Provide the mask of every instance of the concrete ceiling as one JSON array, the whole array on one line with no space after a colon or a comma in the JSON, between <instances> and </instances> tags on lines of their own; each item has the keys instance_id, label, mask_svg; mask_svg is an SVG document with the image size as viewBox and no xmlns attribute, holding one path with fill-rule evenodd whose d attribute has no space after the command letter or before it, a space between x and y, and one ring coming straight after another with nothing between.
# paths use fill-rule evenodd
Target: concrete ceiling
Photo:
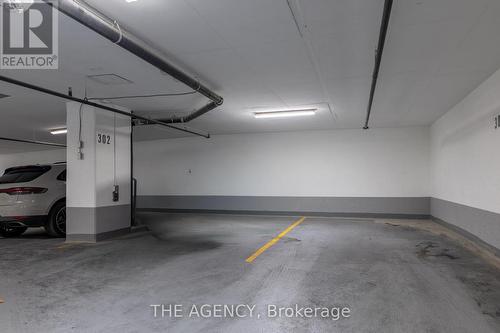
<instances>
[{"instance_id":1,"label":"concrete ceiling","mask_svg":"<svg viewBox=\"0 0 500 333\"><path fill-rule=\"evenodd\" d=\"M130 3L120 0L89 0L88 3L115 19L123 26L161 50L176 64L226 98L223 106L192 122L190 126L208 131L212 134L342 128L361 128L364 121L383 5L383 0L198 0L140 0ZM394 4L372 115L371 127L399 127L431 124L500 67L500 1L494 0L396 0ZM178 92L185 92L190 90L158 70L61 14L60 19L60 70L2 70L2 74L64 92L71 86L76 96L83 97L86 86L88 97L101 97ZM0 100L0 136L62 142L65 138L51 136L47 130L65 126L65 108L64 101L0 82L0 92L12 96ZM207 102L199 94L186 96L113 101L148 116L162 117L189 112ZM276 110L315 106L319 111L315 117L288 119L254 119L252 115L256 110ZM182 134L154 126L136 129L136 139L140 140L178 136ZM87 80L86 75L113 73L131 80L132 84L109 86Z\"/></svg>"}]
</instances>

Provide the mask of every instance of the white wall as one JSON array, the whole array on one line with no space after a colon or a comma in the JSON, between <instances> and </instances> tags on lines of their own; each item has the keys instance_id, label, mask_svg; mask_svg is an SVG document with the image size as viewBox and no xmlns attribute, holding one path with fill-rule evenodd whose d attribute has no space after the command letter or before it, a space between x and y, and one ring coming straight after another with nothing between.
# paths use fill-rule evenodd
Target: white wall
<instances>
[{"instance_id":1,"label":"white wall","mask_svg":"<svg viewBox=\"0 0 500 333\"><path fill-rule=\"evenodd\" d=\"M96 235L108 232L130 228L130 172L131 168L130 159L130 152L131 123L129 117L73 102L68 102L67 107L67 160L68 166L67 189L67 239L74 240L95 240ZM80 138L80 133L83 144L83 159L79 159L77 154ZM117 201L113 201L113 193L114 185L119 185L119 197Z\"/></svg>"},{"instance_id":2,"label":"white wall","mask_svg":"<svg viewBox=\"0 0 500 333\"><path fill-rule=\"evenodd\" d=\"M500 129L494 129L494 117L500 114L500 71L497 71L434 124L431 129L431 181L432 185L431 194L433 198L431 202L431 211L432 215L471 233L500 250L500 191Z\"/></svg>"},{"instance_id":3,"label":"white wall","mask_svg":"<svg viewBox=\"0 0 500 333\"><path fill-rule=\"evenodd\" d=\"M500 129L494 130L494 116L500 114L500 71L498 71L447 113L431 127L431 151L432 197L457 203L493 212L500 213Z\"/></svg>"},{"instance_id":4,"label":"white wall","mask_svg":"<svg viewBox=\"0 0 500 333\"><path fill-rule=\"evenodd\" d=\"M84 156L82 160L77 159L78 131L80 121L79 117L81 105L70 101L67 105L67 125L68 129L67 144L68 168L72 171L68 173L67 202L68 207L96 207L126 205L130 204L130 138L131 126L129 117L115 114L89 106L82 106L82 140L84 144L83 151ZM112 193L115 180L121 189L118 203L113 201ZM110 136L109 145L97 142L97 134ZM113 132L116 124L116 133Z\"/></svg>"},{"instance_id":5,"label":"white wall","mask_svg":"<svg viewBox=\"0 0 500 333\"><path fill-rule=\"evenodd\" d=\"M346 130L250 134L213 136L210 140L197 137L167 140L136 142L134 152L135 176L139 181L139 195L214 195L237 196L324 196L353 197L429 197L429 132L428 128L417 128Z\"/></svg>"},{"instance_id":6,"label":"white wall","mask_svg":"<svg viewBox=\"0 0 500 333\"><path fill-rule=\"evenodd\" d=\"M3 174L4 170L10 167L31 164L41 164L46 163L61 162L66 161L66 148L50 150L41 151L10 154L0 154L0 174Z\"/></svg>"}]
</instances>

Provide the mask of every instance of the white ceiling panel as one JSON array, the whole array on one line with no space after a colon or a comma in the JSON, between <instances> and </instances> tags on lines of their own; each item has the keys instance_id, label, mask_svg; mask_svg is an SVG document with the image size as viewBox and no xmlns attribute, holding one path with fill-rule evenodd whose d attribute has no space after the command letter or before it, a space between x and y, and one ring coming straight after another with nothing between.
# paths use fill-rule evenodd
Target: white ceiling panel
<instances>
[{"instance_id":1,"label":"white ceiling panel","mask_svg":"<svg viewBox=\"0 0 500 333\"><path fill-rule=\"evenodd\" d=\"M331 105L338 117L336 124L336 128L359 128L359 122L362 121L365 113L368 101L371 81L369 77L364 77L362 78L356 78L333 80L329 80L326 82L328 93L330 94L333 105Z\"/></svg>"},{"instance_id":2,"label":"white ceiling panel","mask_svg":"<svg viewBox=\"0 0 500 333\"><path fill-rule=\"evenodd\" d=\"M302 81L298 82L287 82L277 86L273 86L273 90L275 93L284 102L285 106L290 106L304 104L311 104L322 103L325 99L322 89L320 85L317 80L309 82Z\"/></svg>"},{"instance_id":3,"label":"white ceiling panel","mask_svg":"<svg viewBox=\"0 0 500 333\"><path fill-rule=\"evenodd\" d=\"M315 39L313 43L320 71L321 71L325 80L359 77L368 77L373 70L374 57L376 45L377 33L369 34L355 30L350 35L354 37L353 40L346 39L345 36L332 36L328 38Z\"/></svg>"},{"instance_id":4,"label":"white ceiling panel","mask_svg":"<svg viewBox=\"0 0 500 333\"><path fill-rule=\"evenodd\" d=\"M150 0L127 3L123 0L89 0L87 2L113 19L117 19L121 26L125 27L138 36L156 46L171 56L182 54L203 52L228 47L218 36L214 36L213 32L200 17L198 13L184 0Z\"/></svg>"},{"instance_id":5,"label":"white ceiling panel","mask_svg":"<svg viewBox=\"0 0 500 333\"><path fill-rule=\"evenodd\" d=\"M259 48L237 48L236 50L240 56L253 70L262 80L270 84L271 88L285 82L293 82L304 81L309 82L317 79L313 66L301 39L298 36L295 40L281 41L271 44L266 44Z\"/></svg>"},{"instance_id":6,"label":"white ceiling panel","mask_svg":"<svg viewBox=\"0 0 500 333\"><path fill-rule=\"evenodd\" d=\"M453 51L453 55L447 59L443 60L439 69L440 73L455 72L465 69L479 71L487 71L491 73L500 67L500 21L499 17L500 9L500 1L494 1L491 7L487 8L477 20L473 28L465 32L457 47Z\"/></svg>"},{"instance_id":7,"label":"white ceiling panel","mask_svg":"<svg viewBox=\"0 0 500 333\"><path fill-rule=\"evenodd\" d=\"M424 25L435 22L442 22L451 20L458 21L467 22L478 17L493 0L403 0L396 0L394 4L392 20L391 24L395 27L414 25Z\"/></svg>"},{"instance_id":8,"label":"white ceiling panel","mask_svg":"<svg viewBox=\"0 0 500 333\"><path fill-rule=\"evenodd\" d=\"M286 0L279 1L259 0L219 0L215 1L197 0L185 0L191 5L194 10L202 16L204 22L223 39L226 43L232 47L254 48L258 49L262 48L264 44L274 44L280 41L297 39L297 33L295 25L291 17L290 13Z\"/></svg>"},{"instance_id":9,"label":"white ceiling panel","mask_svg":"<svg viewBox=\"0 0 500 333\"><path fill-rule=\"evenodd\" d=\"M222 106L189 124L215 134L363 127L384 0L187 0L141 0L129 3L123 0L87 1L161 51L175 64L223 96L226 102ZM371 127L429 125L500 67L500 0L399 0L394 3L373 109ZM189 88L65 16L60 17L60 69L53 71L2 71L2 74L64 92L71 86L76 96L103 97L188 92ZM4 136L64 141L48 134L48 129L64 126L65 101L31 92L24 89L0 83L0 92L12 95L0 101L1 120L0 133ZM157 117L167 117L173 114L185 114L206 103L207 99L198 95L126 99L112 101L142 114ZM317 116L306 119L290 119L278 121L256 121L252 115L255 109L278 109L299 107L305 105L321 105L321 110ZM87 80L87 75L116 74L130 80L131 84L111 86ZM185 135L154 127L137 129L137 140Z\"/></svg>"}]
</instances>

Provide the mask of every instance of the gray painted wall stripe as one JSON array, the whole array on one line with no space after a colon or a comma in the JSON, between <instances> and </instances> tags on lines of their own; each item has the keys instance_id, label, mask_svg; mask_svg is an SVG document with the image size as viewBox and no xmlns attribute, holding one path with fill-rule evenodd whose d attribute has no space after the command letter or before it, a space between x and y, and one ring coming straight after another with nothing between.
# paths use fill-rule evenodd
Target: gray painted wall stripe
<instances>
[{"instance_id":1,"label":"gray painted wall stripe","mask_svg":"<svg viewBox=\"0 0 500 333\"><path fill-rule=\"evenodd\" d=\"M187 210L257 212L272 213L272 212L313 213L342 214L374 214L411 215L428 216L430 209L430 197L401 197L397 198L393 197L281 197L231 196L138 196L138 208L149 209Z\"/></svg>"},{"instance_id":2,"label":"gray painted wall stripe","mask_svg":"<svg viewBox=\"0 0 500 333\"><path fill-rule=\"evenodd\" d=\"M443 226L456 232L461 235L467 239L489 251L495 255L496 256L500 258L500 249L497 248L487 243L478 237L471 233L463 229L452 224L435 217L431 217L433 221Z\"/></svg>"},{"instance_id":3,"label":"gray painted wall stripe","mask_svg":"<svg viewBox=\"0 0 500 333\"><path fill-rule=\"evenodd\" d=\"M370 218L379 218L402 219L428 219L431 217L427 214L425 215L407 214L386 214L358 213L346 213L310 212L294 211L296 212L284 211L259 211L255 210L251 211L239 210L215 210L193 209L173 209L151 208L138 208L138 212L153 212L176 213L201 214L217 214L240 215L254 215L277 216L306 216L331 217L354 218L359 218L363 219Z\"/></svg>"},{"instance_id":4,"label":"gray painted wall stripe","mask_svg":"<svg viewBox=\"0 0 500 333\"><path fill-rule=\"evenodd\" d=\"M127 203L126 205L122 205L95 207L67 207L67 217L69 222L67 224L67 240L76 240L75 238L80 238L77 240L87 241L94 241L99 240L99 235L105 234L126 228L130 228L131 222L131 206ZM84 237L83 235L88 235L88 237Z\"/></svg>"},{"instance_id":5,"label":"gray painted wall stripe","mask_svg":"<svg viewBox=\"0 0 500 333\"><path fill-rule=\"evenodd\" d=\"M476 243L480 240L499 251L500 245L500 214L467 206L444 200L435 198L431 198L431 215L440 221L444 222L454 230L461 229L460 233Z\"/></svg>"},{"instance_id":6,"label":"gray painted wall stripe","mask_svg":"<svg viewBox=\"0 0 500 333\"><path fill-rule=\"evenodd\" d=\"M209 213L242 214L283 215L306 215L381 218L427 218L431 216L438 222L458 232L472 241L498 254L500 246L500 214L495 213L435 198L421 197L307 197L266 197L244 196L138 196L138 210L175 212L182 213Z\"/></svg>"},{"instance_id":7,"label":"gray painted wall stripe","mask_svg":"<svg viewBox=\"0 0 500 333\"><path fill-rule=\"evenodd\" d=\"M66 241L73 242L71 241L86 242L96 242L104 240L111 238L117 237L130 233L130 228L122 228L124 229L115 230L97 234L70 234L66 236Z\"/></svg>"}]
</instances>

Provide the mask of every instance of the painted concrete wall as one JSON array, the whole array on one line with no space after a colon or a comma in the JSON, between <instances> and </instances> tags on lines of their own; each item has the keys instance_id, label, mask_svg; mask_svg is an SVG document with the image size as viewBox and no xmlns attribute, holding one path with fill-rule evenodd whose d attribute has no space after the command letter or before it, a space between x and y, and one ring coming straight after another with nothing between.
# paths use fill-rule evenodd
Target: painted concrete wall
<instances>
[{"instance_id":1,"label":"painted concrete wall","mask_svg":"<svg viewBox=\"0 0 500 333\"><path fill-rule=\"evenodd\" d=\"M135 175L139 182L139 195L146 196L269 196L292 197L429 197L429 133L428 128L413 128L358 130L343 130L229 135L215 136L209 140L196 137L168 140L137 142L134 149Z\"/></svg>"},{"instance_id":2,"label":"painted concrete wall","mask_svg":"<svg viewBox=\"0 0 500 333\"><path fill-rule=\"evenodd\" d=\"M71 102L67 104L67 160L68 164L67 191L67 212L68 216L67 231L67 239L74 240L97 240L99 235L130 227L130 143L131 125L129 117L114 114L107 111ZM81 139L83 143L83 159L78 158L77 150L78 146L80 122L81 124ZM119 201L113 201L113 184L119 185Z\"/></svg>"},{"instance_id":3,"label":"painted concrete wall","mask_svg":"<svg viewBox=\"0 0 500 333\"><path fill-rule=\"evenodd\" d=\"M4 170L10 167L31 164L38 164L60 162L66 161L66 149L62 148L62 149L49 150L30 152L23 153L9 154L0 155L0 173L3 174Z\"/></svg>"},{"instance_id":4,"label":"painted concrete wall","mask_svg":"<svg viewBox=\"0 0 500 333\"><path fill-rule=\"evenodd\" d=\"M91 207L112 206L130 204L130 118L122 115L115 115L109 112L91 107L84 106L82 111L82 140L84 144L82 151L84 155L82 160L77 159L77 150L80 103L68 103L68 114L67 123L68 129L67 146L67 160L72 172L68 174L68 186L68 194L67 205L73 207ZM120 186L120 202L113 202L111 195L115 179ZM107 135L109 141L106 143L98 142L98 135ZM116 134L113 130L116 122ZM116 154L113 152L116 147Z\"/></svg>"},{"instance_id":5,"label":"painted concrete wall","mask_svg":"<svg viewBox=\"0 0 500 333\"><path fill-rule=\"evenodd\" d=\"M431 129L431 196L435 198L432 207L433 215L470 232L492 245L500 249L500 200L500 129L494 129L494 117L500 115L500 70L483 83L435 123ZM464 214L463 210L467 208L477 209L475 214ZM478 210L482 211L484 216L479 215ZM461 208L452 208L458 204Z\"/></svg>"}]
</instances>

